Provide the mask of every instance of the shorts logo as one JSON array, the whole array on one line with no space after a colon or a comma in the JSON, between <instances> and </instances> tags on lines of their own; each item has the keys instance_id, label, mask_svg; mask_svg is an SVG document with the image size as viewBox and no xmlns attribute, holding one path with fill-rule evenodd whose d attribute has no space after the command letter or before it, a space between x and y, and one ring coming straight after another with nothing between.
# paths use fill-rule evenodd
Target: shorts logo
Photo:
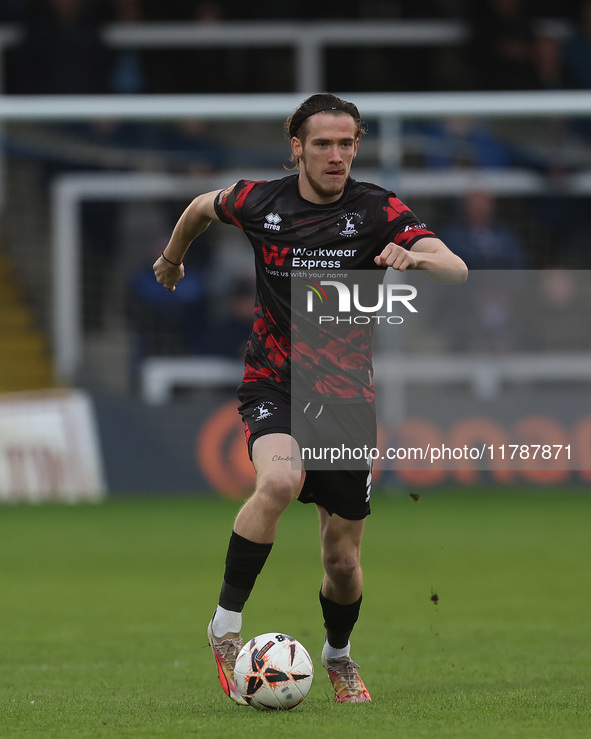
<instances>
[{"instance_id":1,"label":"shorts logo","mask_svg":"<svg viewBox=\"0 0 591 739\"><path fill-rule=\"evenodd\" d=\"M340 228L339 235L345 237L353 237L358 235L357 227L363 224L360 214L355 212L351 212L344 215L338 222L337 226Z\"/></svg>"},{"instance_id":2,"label":"shorts logo","mask_svg":"<svg viewBox=\"0 0 591 739\"><path fill-rule=\"evenodd\" d=\"M252 415L254 421L259 421L264 420L273 416L273 410L277 410L277 406L275 406L273 402L269 401L264 401L257 406L256 406ZM258 411L258 415L254 415L257 413Z\"/></svg>"}]
</instances>

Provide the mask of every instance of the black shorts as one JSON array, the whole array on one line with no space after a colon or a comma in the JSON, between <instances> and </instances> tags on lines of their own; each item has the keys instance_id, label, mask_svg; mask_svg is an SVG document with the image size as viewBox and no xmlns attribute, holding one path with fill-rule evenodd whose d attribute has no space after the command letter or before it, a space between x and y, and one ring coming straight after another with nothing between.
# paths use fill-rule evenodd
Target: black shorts
<instances>
[{"instance_id":1,"label":"black shorts","mask_svg":"<svg viewBox=\"0 0 591 739\"><path fill-rule=\"evenodd\" d=\"M323 508L331 515L335 513L345 519L362 520L371 513L369 501L371 492L371 460L366 451L376 447L376 416L374 403L325 404L291 401L288 395L269 383L257 382L240 385L238 396L241 403L239 410L244 423L249 453L252 459L252 445L257 438L272 433L285 433L293 437L299 446L306 472L305 481L298 499L304 503L315 503Z\"/></svg>"}]
</instances>

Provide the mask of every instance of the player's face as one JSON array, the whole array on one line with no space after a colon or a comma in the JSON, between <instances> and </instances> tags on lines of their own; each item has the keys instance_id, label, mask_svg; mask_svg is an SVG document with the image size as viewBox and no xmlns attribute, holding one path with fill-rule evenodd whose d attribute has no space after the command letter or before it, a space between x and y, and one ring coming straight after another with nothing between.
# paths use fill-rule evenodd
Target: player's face
<instances>
[{"instance_id":1,"label":"player's face","mask_svg":"<svg viewBox=\"0 0 591 739\"><path fill-rule=\"evenodd\" d=\"M357 152L359 140L356 135L356 123L350 115L335 115L328 113L318 113L306 120L305 134L302 139L292 138L292 150L300 165L299 185L300 193L307 200L317 203L327 203L337 201L342 194L350 172L352 162Z\"/></svg>"}]
</instances>

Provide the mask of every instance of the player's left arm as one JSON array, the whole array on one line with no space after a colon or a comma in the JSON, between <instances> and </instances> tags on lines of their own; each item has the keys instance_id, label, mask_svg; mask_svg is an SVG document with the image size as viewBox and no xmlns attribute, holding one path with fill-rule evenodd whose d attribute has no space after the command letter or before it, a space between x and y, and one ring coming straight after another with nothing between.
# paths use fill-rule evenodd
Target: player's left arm
<instances>
[{"instance_id":1,"label":"player's left arm","mask_svg":"<svg viewBox=\"0 0 591 739\"><path fill-rule=\"evenodd\" d=\"M463 260L455 254L439 239L433 236L426 236L419 239L408 249L391 242L387 244L379 255L374 260L378 266L389 267L401 271L412 269L428 270L431 277L440 282L451 284L456 284L464 282L468 275L467 267Z\"/></svg>"}]
</instances>

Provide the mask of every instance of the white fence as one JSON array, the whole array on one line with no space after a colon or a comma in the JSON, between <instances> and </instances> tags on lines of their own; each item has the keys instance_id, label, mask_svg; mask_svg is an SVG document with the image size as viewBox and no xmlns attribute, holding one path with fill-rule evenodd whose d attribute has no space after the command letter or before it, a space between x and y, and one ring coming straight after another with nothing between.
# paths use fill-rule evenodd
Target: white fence
<instances>
[{"instance_id":1,"label":"white fence","mask_svg":"<svg viewBox=\"0 0 591 739\"><path fill-rule=\"evenodd\" d=\"M127 120L150 122L188 120L194 119L235 121L260 120L284 120L289 112L296 108L307 94L286 93L282 94L234 95L176 95L10 96L0 97L0 121L16 120L57 122L62 121ZM460 92L426 93L335 93L355 102L365 119L372 118L387 120L404 118L423 119L465 116L476 118L512 118L557 116L574 117L587 117L591 115L591 90L572 91Z\"/></svg>"},{"instance_id":2,"label":"white fence","mask_svg":"<svg viewBox=\"0 0 591 739\"><path fill-rule=\"evenodd\" d=\"M519 354L508 357L445 357L439 354L411 358L398 355L379 354L375 359L376 385L383 386L384 392L379 394L385 404L392 398L392 388L396 383L404 387L411 383L423 383L453 385L461 383L469 387L474 396L481 400L490 400L495 398L505 383L528 382L544 383L558 380L588 383L591 379L591 354L587 352L564 354ZM244 371L243 362L213 357L154 358L146 359L142 367L140 381L141 396L146 403L153 405L163 405L170 401L175 390L226 386L235 387L240 383Z\"/></svg>"}]
</instances>

